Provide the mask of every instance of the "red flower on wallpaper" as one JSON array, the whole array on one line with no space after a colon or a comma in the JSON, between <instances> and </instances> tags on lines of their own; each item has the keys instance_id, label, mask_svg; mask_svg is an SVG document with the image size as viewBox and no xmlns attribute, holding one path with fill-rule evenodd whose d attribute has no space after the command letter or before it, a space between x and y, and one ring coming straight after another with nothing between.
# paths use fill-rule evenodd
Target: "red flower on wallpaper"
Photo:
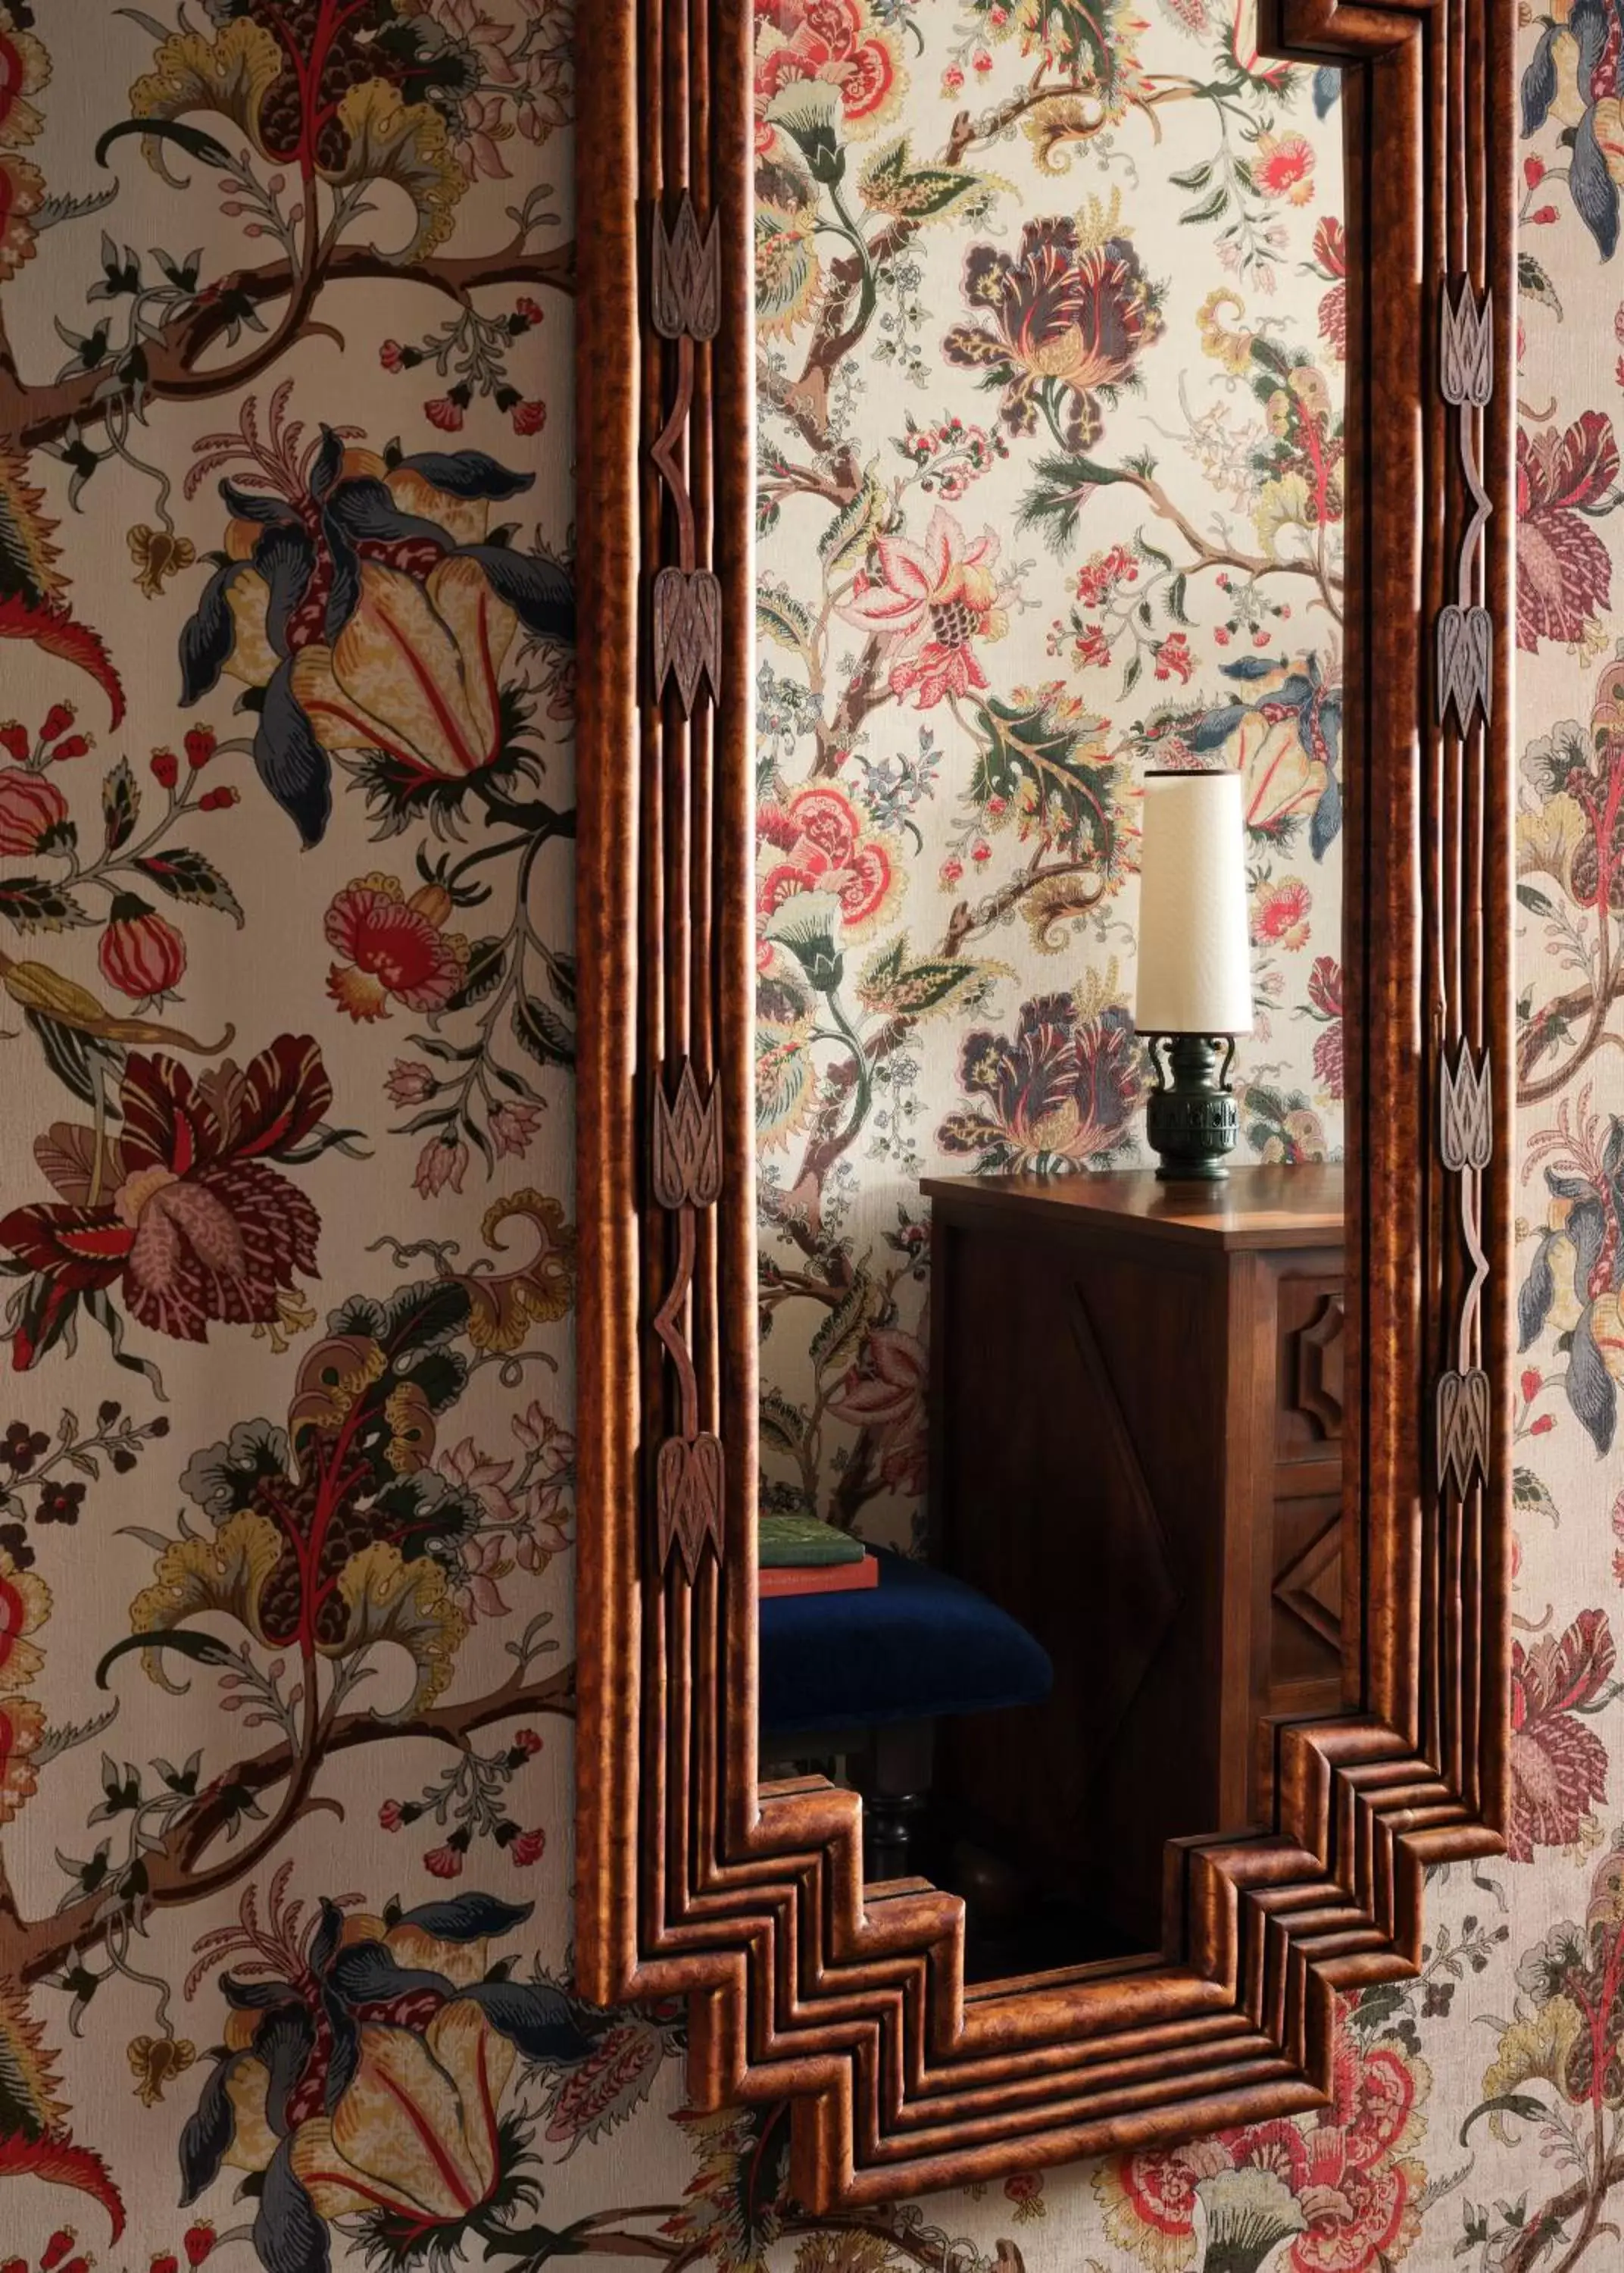
<instances>
[{"instance_id":1,"label":"red flower on wallpaper","mask_svg":"<svg viewBox=\"0 0 1624 2273\"><path fill-rule=\"evenodd\" d=\"M61 1197L60 1204L17 1207L0 1220L0 1245L29 1281L14 1311L13 1367L26 1369L61 1336L80 1303L108 1323L113 1289L133 1317L156 1332L186 1340L203 1341L209 1324L271 1322L298 1273L315 1273L319 1218L311 1202L267 1162L303 1159L333 1095L319 1051L311 1038L282 1036L241 1070L226 1061L198 1078L172 1057L131 1054L120 1084L121 1134L101 1141L86 1126L57 1124L35 1142L35 1158Z\"/></svg>"},{"instance_id":2,"label":"red flower on wallpaper","mask_svg":"<svg viewBox=\"0 0 1624 2273\"><path fill-rule=\"evenodd\" d=\"M1112 2239L1155 2269L1191 2264L1197 2206L1204 2211L1209 2264L1254 2264L1291 2236L1290 2247L1269 2262L1283 2273L1377 2273L1401 2260L1419 2231L1425 2172L1405 2151L1419 2135L1429 2072L1396 2043L1383 2041L1366 2047L1344 2031L1336 2059L1332 2104L1315 2125L1277 2119L1233 2128L1175 2149L1121 2156L1102 2167L1094 2182ZM1237 2247L1244 2235L1253 2245L1243 2256Z\"/></svg>"},{"instance_id":3,"label":"red flower on wallpaper","mask_svg":"<svg viewBox=\"0 0 1624 2273\"><path fill-rule=\"evenodd\" d=\"M1300 878L1292 876L1262 885L1254 896L1252 914L1253 938L1256 945L1272 944L1295 949L1306 942L1313 903L1311 892Z\"/></svg>"},{"instance_id":4,"label":"red flower on wallpaper","mask_svg":"<svg viewBox=\"0 0 1624 2273\"><path fill-rule=\"evenodd\" d=\"M1567 1847L1579 1837L1589 1809L1605 1796L1608 1755L1599 1737L1577 1717L1596 1706L1607 1688L1615 1661L1614 1643L1605 1611L1583 1610L1560 1635L1545 1634L1530 1649L1519 1639L1513 1644L1511 1671L1511 1806L1507 1829L1507 1853L1515 1861L1530 1861L1537 1847Z\"/></svg>"},{"instance_id":5,"label":"red flower on wallpaper","mask_svg":"<svg viewBox=\"0 0 1624 2273\"><path fill-rule=\"evenodd\" d=\"M1299 206L1309 202L1313 197L1315 154L1313 144L1302 133L1292 131L1278 134L1266 133L1260 138L1252 162L1253 177L1265 196Z\"/></svg>"},{"instance_id":6,"label":"red flower on wallpaper","mask_svg":"<svg viewBox=\"0 0 1624 2273\"><path fill-rule=\"evenodd\" d=\"M965 1036L960 1048L959 1079L971 1102L950 1112L937 1130L937 1143L946 1152L975 1157L977 1173L1012 1173L1040 1167L1051 1170L1110 1160L1131 1138L1131 1117L1140 1095L1140 1051L1127 1009L1115 1001L1090 1013L1070 994L1041 996L1022 1004L1014 1038L976 1030Z\"/></svg>"},{"instance_id":7,"label":"red flower on wallpaper","mask_svg":"<svg viewBox=\"0 0 1624 2273\"><path fill-rule=\"evenodd\" d=\"M54 781L26 765L0 769L0 854L7 858L31 858L40 851L69 819L67 801Z\"/></svg>"},{"instance_id":8,"label":"red flower on wallpaper","mask_svg":"<svg viewBox=\"0 0 1624 2273\"><path fill-rule=\"evenodd\" d=\"M1553 427L1536 435L1520 428L1517 443L1517 527L1518 646L1536 652L1542 638L1575 645L1583 641L1611 601L1611 561L1607 548L1585 517L1601 507L1620 474L1619 449L1610 418L1598 410L1588 410L1560 433Z\"/></svg>"},{"instance_id":9,"label":"red flower on wallpaper","mask_svg":"<svg viewBox=\"0 0 1624 2273\"><path fill-rule=\"evenodd\" d=\"M900 698L912 693L920 709L986 686L987 679L971 643L977 638L997 640L1008 629L1007 586L995 574L1000 540L990 529L971 541L954 517L939 506L933 512L922 544L896 535L878 539L879 581L860 572L838 613L885 644L891 692Z\"/></svg>"},{"instance_id":10,"label":"red flower on wallpaper","mask_svg":"<svg viewBox=\"0 0 1624 2273\"><path fill-rule=\"evenodd\" d=\"M1000 416L1011 433L1028 436L1038 431L1040 412L1047 410L1066 450L1083 451L1097 439L1103 422L1103 404L1134 377L1141 356L1164 327L1155 293L1132 242L1120 236L1082 249L1074 221L1064 217L1033 220L1024 226L1016 254L990 244L971 244L965 259L962 285L965 300L980 313L977 321L952 327L942 341L942 351L948 364L984 371L989 385L1002 383Z\"/></svg>"},{"instance_id":11,"label":"red flower on wallpaper","mask_svg":"<svg viewBox=\"0 0 1624 2273\"><path fill-rule=\"evenodd\" d=\"M782 804L762 803L757 813L758 860L757 914L761 924L788 900L804 893L830 893L838 900L842 924L850 930L872 922L885 904L894 882L893 863L883 844L864 829L861 815L843 791L825 783L800 788Z\"/></svg>"},{"instance_id":12,"label":"red flower on wallpaper","mask_svg":"<svg viewBox=\"0 0 1624 2273\"><path fill-rule=\"evenodd\" d=\"M925 1487L928 1443L925 1397L929 1364L924 1348L916 1337L897 1327L873 1327L865 1338L858 1362L849 1369L838 1392L826 1407L833 1416L873 1431L883 1482L899 1491L915 1495Z\"/></svg>"},{"instance_id":13,"label":"red flower on wallpaper","mask_svg":"<svg viewBox=\"0 0 1624 2273\"><path fill-rule=\"evenodd\" d=\"M444 1009L462 985L467 972L468 944L460 934L445 934L442 927L453 906L449 895L438 884L424 884L408 900L398 880L385 874L353 879L331 902L325 922L326 940L345 960L330 967L327 986L333 1001L356 1023L386 1017L391 999L420 1014Z\"/></svg>"},{"instance_id":14,"label":"red flower on wallpaper","mask_svg":"<svg viewBox=\"0 0 1624 2273\"><path fill-rule=\"evenodd\" d=\"M837 88L841 112L848 129L863 131L890 112L906 86L894 49L863 0L755 0L754 102L758 151L771 149L775 132L767 108L783 87L811 79L827 82Z\"/></svg>"}]
</instances>

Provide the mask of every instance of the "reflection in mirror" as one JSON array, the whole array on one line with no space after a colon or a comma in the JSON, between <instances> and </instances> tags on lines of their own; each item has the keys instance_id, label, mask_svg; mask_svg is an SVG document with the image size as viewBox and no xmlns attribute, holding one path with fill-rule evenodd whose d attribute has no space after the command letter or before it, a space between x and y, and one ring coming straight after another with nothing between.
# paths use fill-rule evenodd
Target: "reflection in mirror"
<instances>
[{"instance_id":1,"label":"reflection in mirror","mask_svg":"<svg viewBox=\"0 0 1624 2273\"><path fill-rule=\"evenodd\" d=\"M972 1978L1142 1959L1160 1950L1165 1843L1258 1821L1269 1806L1267 1719L1341 1704L1342 934L1340 771L1343 359L1342 118L1336 75L1260 61L1246 0L1065 9L1012 0L757 0L758 1047L761 1371L761 1763L769 1776L810 1762L862 1788L870 1879L920 1872L964 1895ZM1183 864L1156 907L1139 882L1159 797L1193 770L1229 777L1182 804ZM1153 1079L1134 1006L1155 958L1142 1026L1166 1036L1150 1149L1143 1109Z\"/></svg>"}]
</instances>

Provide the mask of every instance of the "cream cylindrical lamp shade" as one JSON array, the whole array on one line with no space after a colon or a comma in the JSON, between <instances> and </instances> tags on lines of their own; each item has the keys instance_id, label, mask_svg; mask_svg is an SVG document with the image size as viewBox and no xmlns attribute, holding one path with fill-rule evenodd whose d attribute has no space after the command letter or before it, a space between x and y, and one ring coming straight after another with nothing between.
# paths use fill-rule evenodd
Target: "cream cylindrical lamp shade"
<instances>
[{"instance_id":1,"label":"cream cylindrical lamp shade","mask_svg":"<svg viewBox=\"0 0 1624 2273\"><path fill-rule=\"evenodd\" d=\"M1250 1033L1254 1024L1241 776L1227 770L1151 772L1144 778L1135 1021L1141 1034L1216 1036Z\"/></svg>"}]
</instances>

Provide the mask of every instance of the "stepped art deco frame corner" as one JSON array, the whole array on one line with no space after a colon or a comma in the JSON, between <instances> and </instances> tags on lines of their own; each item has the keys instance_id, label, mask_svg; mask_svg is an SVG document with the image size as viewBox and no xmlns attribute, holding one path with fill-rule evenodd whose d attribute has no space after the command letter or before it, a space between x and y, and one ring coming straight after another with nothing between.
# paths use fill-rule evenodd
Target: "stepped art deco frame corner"
<instances>
[{"instance_id":1,"label":"stepped art deco frame corner","mask_svg":"<svg viewBox=\"0 0 1624 2273\"><path fill-rule=\"evenodd\" d=\"M603 0L582 13L579 370L580 1426L578 1977L600 2001L685 1992L691 1999L689 2089L698 2104L793 2099L791 2185L812 2209L861 2203L1308 2108L1328 2086L1336 1999L1416 1969L1427 1866L1499 1851L1506 1819L1509 1332L1515 0L1263 0L1265 52L1337 63L1346 73L1351 392L1346 887L1363 924L1350 929L1347 976L1351 1409L1356 1414L1343 1512L1346 1582L1361 1602L1342 1717L1280 1727L1272 1827L1244 1840L1186 1842L1169 1860L1176 1953L1155 1970L964 1992L961 1905L917 1881L864 1891L857 1801L817 1779L758 1786L755 1712L756 1286L752 1136L752 13L748 0Z\"/></svg>"}]
</instances>

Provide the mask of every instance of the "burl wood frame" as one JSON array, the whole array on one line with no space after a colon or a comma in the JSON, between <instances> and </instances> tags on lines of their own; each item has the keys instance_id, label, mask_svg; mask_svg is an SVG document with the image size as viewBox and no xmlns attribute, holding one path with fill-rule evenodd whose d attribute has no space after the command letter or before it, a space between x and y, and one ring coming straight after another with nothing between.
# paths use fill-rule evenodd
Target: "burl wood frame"
<instances>
[{"instance_id":1,"label":"burl wood frame","mask_svg":"<svg viewBox=\"0 0 1624 2273\"><path fill-rule=\"evenodd\" d=\"M1345 1519L1350 1595L1360 1614L1342 1717L1276 1732L1274 1822L1268 1831L1182 1845L1170 1857L1169 1944L1161 1966L965 1990L959 1902L917 1882L865 1891L857 1800L816 1780L757 1787L755 1647L756 1306L752 1147L752 365L749 0L593 0L580 13L580 1982L594 1999L692 1993L689 2086L697 2102L793 2097L792 2186L810 2209L972 2180L1063 2157L1171 2140L1316 2104L1328 2085L1338 1994L1414 1970L1429 1865L1498 1850L1505 1815L1510 1071L1515 0L1264 0L1267 44L1348 69L1350 441L1346 897L1351 1429Z\"/></svg>"}]
</instances>

